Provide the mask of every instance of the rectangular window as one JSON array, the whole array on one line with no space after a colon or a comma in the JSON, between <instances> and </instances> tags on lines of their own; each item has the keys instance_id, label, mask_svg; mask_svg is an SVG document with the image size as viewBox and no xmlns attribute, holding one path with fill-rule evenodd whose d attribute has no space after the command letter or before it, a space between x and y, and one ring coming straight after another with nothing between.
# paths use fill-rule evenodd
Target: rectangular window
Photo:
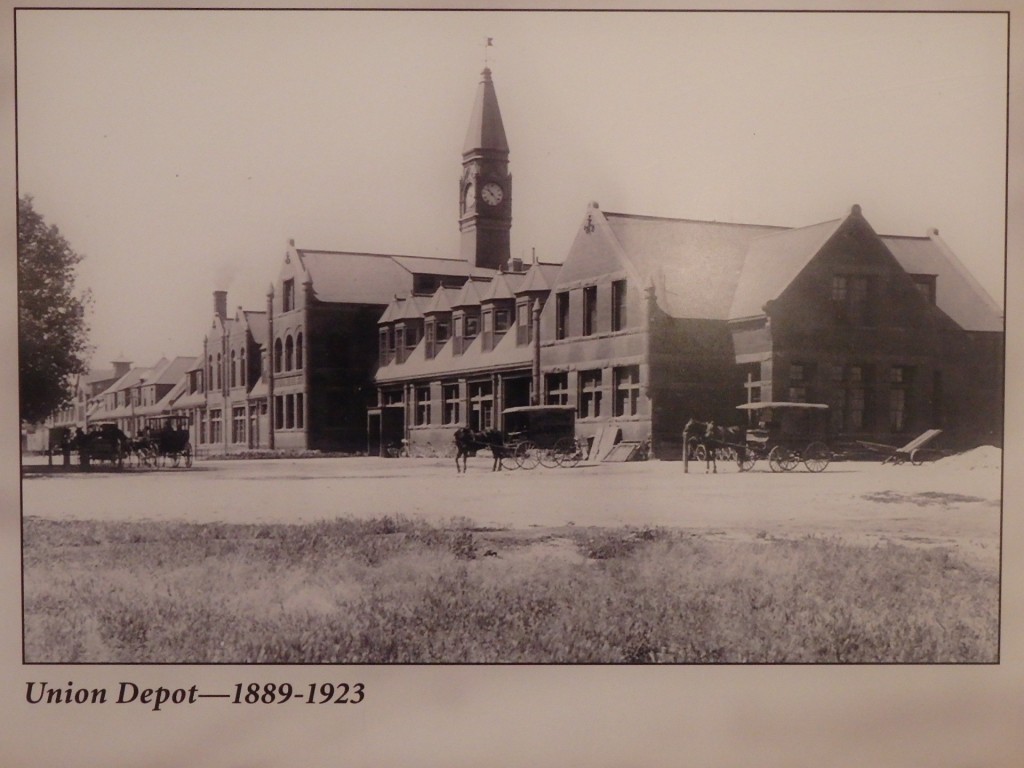
<instances>
[{"instance_id":1,"label":"rectangular window","mask_svg":"<svg viewBox=\"0 0 1024 768\"><path fill-rule=\"evenodd\" d=\"M294 397L291 393L285 396L285 429L293 429L295 425L294 418Z\"/></svg>"},{"instance_id":2,"label":"rectangular window","mask_svg":"<svg viewBox=\"0 0 1024 768\"><path fill-rule=\"evenodd\" d=\"M476 337L479 333L479 326L480 322L478 317L467 315L465 318L465 331L464 335L468 341Z\"/></svg>"},{"instance_id":3,"label":"rectangular window","mask_svg":"<svg viewBox=\"0 0 1024 768\"><path fill-rule=\"evenodd\" d=\"M425 426L431 424L430 408L431 404L430 391L430 386L420 386L415 388L415 424L418 426Z\"/></svg>"},{"instance_id":4,"label":"rectangular window","mask_svg":"<svg viewBox=\"0 0 1024 768\"><path fill-rule=\"evenodd\" d=\"M384 366L388 364L391 360L390 347L390 329L386 328L379 329L379 365Z\"/></svg>"},{"instance_id":5,"label":"rectangular window","mask_svg":"<svg viewBox=\"0 0 1024 768\"><path fill-rule=\"evenodd\" d=\"M295 415L296 427L300 429L304 428L304 393L297 393L295 396Z\"/></svg>"},{"instance_id":6,"label":"rectangular window","mask_svg":"<svg viewBox=\"0 0 1024 768\"><path fill-rule=\"evenodd\" d=\"M619 280L612 283L612 331L618 331L623 330L627 324L626 280Z\"/></svg>"},{"instance_id":7,"label":"rectangular window","mask_svg":"<svg viewBox=\"0 0 1024 768\"><path fill-rule=\"evenodd\" d=\"M579 381L578 414L580 418L597 418L601 415L602 383L602 370L591 370L579 372Z\"/></svg>"},{"instance_id":8,"label":"rectangular window","mask_svg":"<svg viewBox=\"0 0 1024 768\"><path fill-rule=\"evenodd\" d=\"M492 412L493 400L493 390L491 381L470 383L469 388L470 404L469 425L472 430L487 430L492 428L493 424Z\"/></svg>"},{"instance_id":9,"label":"rectangular window","mask_svg":"<svg viewBox=\"0 0 1024 768\"><path fill-rule=\"evenodd\" d=\"M236 444L244 443L246 440L246 419L244 407L234 407L232 410L232 442Z\"/></svg>"},{"instance_id":10,"label":"rectangular window","mask_svg":"<svg viewBox=\"0 0 1024 768\"><path fill-rule=\"evenodd\" d=\"M906 390L899 388L893 388L890 392L890 429L894 432L903 432L906 426Z\"/></svg>"},{"instance_id":11,"label":"rectangular window","mask_svg":"<svg viewBox=\"0 0 1024 768\"><path fill-rule=\"evenodd\" d=\"M220 443L223 437L222 426L222 412L220 409L210 410L210 443Z\"/></svg>"},{"instance_id":12,"label":"rectangular window","mask_svg":"<svg viewBox=\"0 0 1024 768\"><path fill-rule=\"evenodd\" d=\"M450 321L443 319L438 319L436 322L436 342L438 349L450 338Z\"/></svg>"},{"instance_id":13,"label":"rectangular window","mask_svg":"<svg viewBox=\"0 0 1024 768\"><path fill-rule=\"evenodd\" d=\"M495 309L494 326L495 333L506 333L511 325L511 314L509 309Z\"/></svg>"},{"instance_id":14,"label":"rectangular window","mask_svg":"<svg viewBox=\"0 0 1024 768\"><path fill-rule=\"evenodd\" d=\"M445 384L442 388L443 410L443 418L446 425L460 424L460 414L459 385L457 384Z\"/></svg>"},{"instance_id":15,"label":"rectangular window","mask_svg":"<svg viewBox=\"0 0 1024 768\"><path fill-rule=\"evenodd\" d=\"M284 281L282 295L282 312L288 312L295 309L295 292L294 279L289 279Z\"/></svg>"},{"instance_id":16,"label":"rectangular window","mask_svg":"<svg viewBox=\"0 0 1024 768\"><path fill-rule=\"evenodd\" d=\"M556 339L563 339L567 338L568 331L569 311L569 292L556 293Z\"/></svg>"},{"instance_id":17,"label":"rectangular window","mask_svg":"<svg viewBox=\"0 0 1024 768\"><path fill-rule=\"evenodd\" d=\"M516 308L517 346L523 346L529 344L532 340L532 313L528 303L519 303Z\"/></svg>"},{"instance_id":18,"label":"rectangular window","mask_svg":"<svg viewBox=\"0 0 1024 768\"><path fill-rule=\"evenodd\" d=\"M275 395L274 402L274 415L275 429L284 429L284 398L280 395Z\"/></svg>"},{"instance_id":19,"label":"rectangular window","mask_svg":"<svg viewBox=\"0 0 1024 768\"><path fill-rule=\"evenodd\" d=\"M435 321L431 320L427 320L425 324L425 356L429 359L434 358L436 351L436 328Z\"/></svg>"},{"instance_id":20,"label":"rectangular window","mask_svg":"<svg viewBox=\"0 0 1024 768\"><path fill-rule=\"evenodd\" d=\"M416 324L406 326L404 339L406 348L408 351L412 351L416 347L420 340L419 329Z\"/></svg>"},{"instance_id":21,"label":"rectangular window","mask_svg":"<svg viewBox=\"0 0 1024 768\"><path fill-rule=\"evenodd\" d=\"M936 302L936 275L924 275L918 274L911 276L914 282L916 289L927 299L929 303L934 305Z\"/></svg>"},{"instance_id":22,"label":"rectangular window","mask_svg":"<svg viewBox=\"0 0 1024 768\"><path fill-rule=\"evenodd\" d=\"M593 335L596 331L597 325L597 286L589 286L583 289L583 336Z\"/></svg>"},{"instance_id":23,"label":"rectangular window","mask_svg":"<svg viewBox=\"0 0 1024 768\"><path fill-rule=\"evenodd\" d=\"M614 415L618 417L636 416L638 412L640 385L639 365L633 365L615 368L614 373L615 398L614 403Z\"/></svg>"},{"instance_id":24,"label":"rectangular window","mask_svg":"<svg viewBox=\"0 0 1024 768\"><path fill-rule=\"evenodd\" d=\"M568 372L563 372L559 373L548 373L545 378L545 383L547 394L546 402L550 405L567 405L569 401Z\"/></svg>"},{"instance_id":25,"label":"rectangular window","mask_svg":"<svg viewBox=\"0 0 1024 768\"><path fill-rule=\"evenodd\" d=\"M390 406L401 405L403 402L403 394L401 389L393 389L383 391L382 399L383 405L392 405Z\"/></svg>"}]
</instances>

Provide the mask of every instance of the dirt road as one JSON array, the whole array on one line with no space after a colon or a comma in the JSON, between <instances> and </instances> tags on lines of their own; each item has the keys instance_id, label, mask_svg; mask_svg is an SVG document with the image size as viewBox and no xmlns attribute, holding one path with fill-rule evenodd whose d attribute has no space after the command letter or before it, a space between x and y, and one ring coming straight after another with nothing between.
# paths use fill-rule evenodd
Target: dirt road
<instances>
[{"instance_id":1,"label":"dirt road","mask_svg":"<svg viewBox=\"0 0 1024 768\"><path fill-rule=\"evenodd\" d=\"M824 473L812 474L801 468L786 474L770 473L766 464L744 474L723 463L718 474L704 474L704 466L691 464L687 475L679 462L650 462L491 473L489 458L471 458L468 474L457 475L451 460L378 458L200 461L192 468L89 473L54 471L26 463L23 484L23 515L62 519L223 521L228 522L308 522L341 516L371 517L401 514L443 523L456 516L469 518L475 525L512 528L578 526L669 526L733 537L837 536L853 541L952 546L989 564L999 560L1000 476L998 461L972 462L960 456L924 466L883 466L872 463L832 463Z\"/></svg>"}]
</instances>

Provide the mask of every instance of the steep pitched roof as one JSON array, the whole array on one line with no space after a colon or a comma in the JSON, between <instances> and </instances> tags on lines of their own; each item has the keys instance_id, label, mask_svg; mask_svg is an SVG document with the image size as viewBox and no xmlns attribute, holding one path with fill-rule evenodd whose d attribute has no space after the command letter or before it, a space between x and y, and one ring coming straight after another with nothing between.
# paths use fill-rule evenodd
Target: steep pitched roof
<instances>
[{"instance_id":1,"label":"steep pitched roof","mask_svg":"<svg viewBox=\"0 0 1024 768\"><path fill-rule=\"evenodd\" d=\"M766 302L777 298L790 284L833 235L845 219L837 219L806 227L778 231L756 238L750 242L728 316L730 320L761 315Z\"/></svg>"},{"instance_id":2,"label":"steep pitched roof","mask_svg":"<svg viewBox=\"0 0 1024 768\"><path fill-rule=\"evenodd\" d=\"M726 319L739 281L748 247L756 237L781 230L770 226L659 218L615 213L602 213L627 259L646 284L654 283L659 304L669 315L682 318Z\"/></svg>"},{"instance_id":3,"label":"steep pitched roof","mask_svg":"<svg viewBox=\"0 0 1024 768\"><path fill-rule=\"evenodd\" d=\"M464 154L480 149L508 152L509 148L504 129L490 70L486 67L482 72L463 148Z\"/></svg>"},{"instance_id":4,"label":"steep pitched roof","mask_svg":"<svg viewBox=\"0 0 1024 768\"><path fill-rule=\"evenodd\" d=\"M995 331L1000 332L1004 330L1003 313L999 306L940 238L937 231L932 229L927 237L880 236L904 270L911 274L925 274L936 275L936 305L960 326L969 331Z\"/></svg>"},{"instance_id":5,"label":"steep pitched roof","mask_svg":"<svg viewBox=\"0 0 1024 768\"><path fill-rule=\"evenodd\" d=\"M472 280L468 280L460 290L456 298L452 303L453 308L479 305L481 301L480 291L477 285L477 281Z\"/></svg>"},{"instance_id":6,"label":"steep pitched roof","mask_svg":"<svg viewBox=\"0 0 1024 768\"><path fill-rule=\"evenodd\" d=\"M549 292L561 267L561 264L546 264L536 263L528 270L523 281L515 291L517 295L530 292Z\"/></svg>"},{"instance_id":7,"label":"steep pitched roof","mask_svg":"<svg viewBox=\"0 0 1024 768\"><path fill-rule=\"evenodd\" d=\"M188 357L180 356L175 358L159 368L153 370L151 377L147 377L146 384L167 385L173 385L180 381L190 369L191 370L196 361L196 357Z\"/></svg>"},{"instance_id":8,"label":"steep pitched roof","mask_svg":"<svg viewBox=\"0 0 1024 768\"><path fill-rule=\"evenodd\" d=\"M245 321L255 342L262 347L266 347L267 341L267 328L266 311L261 311L243 310Z\"/></svg>"},{"instance_id":9,"label":"steep pitched roof","mask_svg":"<svg viewBox=\"0 0 1024 768\"><path fill-rule=\"evenodd\" d=\"M436 290L430 301L424 309L424 314L439 313L448 313L452 311L452 304L460 293L460 289L452 288L447 288L442 286Z\"/></svg>"},{"instance_id":10,"label":"steep pitched roof","mask_svg":"<svg viewBox=\"0 0 1024 768\"><path fill-rule=\"evenodd\" d=\"M410 291L412 286L408 271L404 269L389 255L297 249L300 260L311 281L315 298L325 302L386 305L395 294Z\"/></svg>"},{"instance_id":11,"label":"steep pitched roof","mask_svg":"<svg viewBox=\"0 0 1024 768\"><path fill-rule=\"evenodd\" d=\"M418 298L414 296L411 296L401 301L401 306L397 314L393 319L398 320L423 319L423 313Z\"/></svg>"},{"instance_id":12,"label":"steep pitched roof","mask_svg":"<svg viewBox=\"0 0 1024 768\"><path fill-rule=\"evenodd\" d=\"M516 274L498 273L490 282L487 288L481 295L481 302L503 300L511 300L515 298L515 293L514 286L519 285L523 280L523 275Z\"/></svg>"}]
</instances>

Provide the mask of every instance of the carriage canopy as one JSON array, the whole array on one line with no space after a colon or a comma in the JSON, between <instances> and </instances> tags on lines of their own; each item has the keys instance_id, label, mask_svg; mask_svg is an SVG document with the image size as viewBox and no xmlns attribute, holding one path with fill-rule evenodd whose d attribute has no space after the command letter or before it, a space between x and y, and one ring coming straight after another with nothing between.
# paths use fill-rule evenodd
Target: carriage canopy
<instances>
[{"instance_id":1,"label":"carriage canopy","mask_svg":"<svg viewBox=\"0 0 1024 768\"><path fill-rule=\"evenodd\" d=\"M575 436L575 407L567 405L540 405L538 406L521 406L508 408L503 411L505 434L519 433L541 447L550 447L561 438L571 437Z\"/></svg>"},{"instance_id":2,"label":"carriage canopy","mask_svg":"<svg viewBox=\"0 0 1024 768\"><path fill-rule=\"evenodd\" d=\"M820 403L786 402L766 402L748 403L737 406L737 409L748 413L754 423L750 426L764 430L774 439L827 439L830 428L829 405Z\"/></svg>"}]
</instances>

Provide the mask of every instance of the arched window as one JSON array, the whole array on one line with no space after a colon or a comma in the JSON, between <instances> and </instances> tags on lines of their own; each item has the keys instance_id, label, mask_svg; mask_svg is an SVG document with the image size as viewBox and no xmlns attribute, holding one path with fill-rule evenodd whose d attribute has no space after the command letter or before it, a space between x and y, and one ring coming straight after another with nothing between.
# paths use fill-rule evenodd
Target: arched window
<instances>
[{"instance_id":1,"label":"arched window","mask_svg":"<svg viewBox=\"0 0 1024 768\"><path fill-rule=\"evenodd\" d=\"M217 357L216 366L216 388L221 388L223 380L222 366L223 362L221 353L218 353Z\"/></svg>"},{"instance_id":2,"label":"arched window","mask_svg":"<svg viewBox=\"0 0 1024 768\"><path fill-rule=\"evenodd\" d=\"M274 343L274 362L273 364L274 372L280 372L282 365L283 349L281 340L277 339Z\"/></svg>"},{"instance_id":3,"label":"arched window","mask_svg":"<svg viewBox=\"0 0 1024 768\"><path fill-rule=\"evenodd\" d=\"M236 361L236 354L235 350L231 350L230 371L230 386L233 388L237 386Z\"/></svg>"},{"instance_id":4,"label":"arched window","mask_svg":"<svg viewBox=\"0 0 1024 768\"><path fill-rule=\"evenodd\" d=\"M247 376L246 353L246 348L243 346L240 351L239 380L240 386L244 387L247 386Z\"/></svg>"},{"instance_id":5,"label":"arched window","mask_svg":"<svg viewBox=\"0 0 1024 768\"><path fill-rule=\"evenodd\" d=\"M294 361L294 345L292 335L288 335L285 344L285 370L292 370Z\"/></svg>"},{"instance_id":6,"label":"arched window","mask_svg":"<svg viewBox=\"0 0 1024 768\"><path fill-rule=\"evenodd\" d=\"M303 366L303 336L302 332L299 332L296 337L295 360L297 369L301 369Z\"/></svg>"}]
</instances>

